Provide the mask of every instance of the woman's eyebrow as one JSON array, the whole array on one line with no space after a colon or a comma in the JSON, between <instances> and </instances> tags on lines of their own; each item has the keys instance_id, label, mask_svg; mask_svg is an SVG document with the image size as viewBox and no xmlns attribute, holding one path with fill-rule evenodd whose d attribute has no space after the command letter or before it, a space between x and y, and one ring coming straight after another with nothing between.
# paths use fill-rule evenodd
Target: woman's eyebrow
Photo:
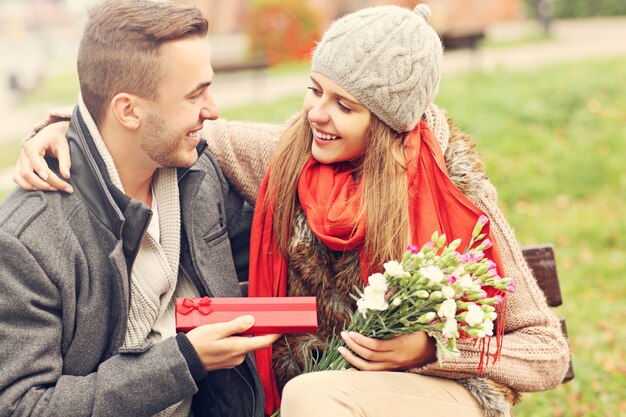
<instances>
[{"instance_id":1,"label":"woman's eyebrow","mask_svg":"<svg viewBox=\"0 0 626 417\"><path fill-rule=\"evenodd\" d=\"M344 96L337 93L333 93L334 97L343 101L345 101L355 106L364 107L364 105L358 102ZM320 84L315 80L313 76L309 76L311 80L315 85L316 86L321 88Z\"/></svg>"},{"instance_id":2,"label":"woman's eyebrow","mask_svg":"<svg viewBox=\"0 0 626 417\"><path fill-rule=\"evenodd\" d=\"M320 86L318 82L315 80L313 76L310 76L311 81L317 86L319 87Z\"/></svg>"}]
</instances>

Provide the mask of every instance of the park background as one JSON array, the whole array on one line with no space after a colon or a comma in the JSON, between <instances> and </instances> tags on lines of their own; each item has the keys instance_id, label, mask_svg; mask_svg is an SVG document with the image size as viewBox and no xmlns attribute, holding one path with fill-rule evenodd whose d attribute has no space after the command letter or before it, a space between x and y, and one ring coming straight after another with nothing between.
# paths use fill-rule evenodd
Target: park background
<instances>
[{"instance_id":1,"label":"park background","mask_svg":"<svg viewBox=\"0 0 626 417\"><path fill-rule=\"evenodd\" d=\"M445 39L480 33L484 36L476 48L447 49L444 58L444 77L436 103L450 114L462 128L475 138L491 179L499 191L500 204L522 245L549 242L554 243L564 302L558 313L566 317L576 379L549 392L526 394L516 410L517 417L546 416L626 416L626 329L620 325L626 318L626 172L623 161L626 151L626 0L432 0L433 24ZM306 59L314 40L332 20L341 14L374 4L397 4L412 8L417 1L317 0L186 0L199 6L210 20L212 60L217 70L213 91L224 118L279 123L298 110L307 84L308 67ZM70 105L76 101L75 51L90 0L0 0L0 201L12 190L11 170L19 151L19 141L54 107ZM250 39L266 41L257 45Z\"/></svg>"}]
</instances>

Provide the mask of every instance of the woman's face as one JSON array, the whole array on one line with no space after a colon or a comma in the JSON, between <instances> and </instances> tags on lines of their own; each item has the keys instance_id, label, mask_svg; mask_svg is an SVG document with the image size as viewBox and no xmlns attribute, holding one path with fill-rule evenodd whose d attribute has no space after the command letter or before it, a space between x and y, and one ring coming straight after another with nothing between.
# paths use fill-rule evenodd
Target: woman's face
<instances>
[{"instance_id":1,"label":"woman's face","mask_svg":"<svg viewBox=\"0 0 626 417\"><path fill-rule=\"evenodd\" d=\"M365 153L366 133L370 122L371 112L351 95L335 83L323 75L316 73L311 73L311 84L303 102L303 109L310 124L313 136L312 149L313 157L320 163L327 164L357 160Z\"/></svg>"}]
</instances>

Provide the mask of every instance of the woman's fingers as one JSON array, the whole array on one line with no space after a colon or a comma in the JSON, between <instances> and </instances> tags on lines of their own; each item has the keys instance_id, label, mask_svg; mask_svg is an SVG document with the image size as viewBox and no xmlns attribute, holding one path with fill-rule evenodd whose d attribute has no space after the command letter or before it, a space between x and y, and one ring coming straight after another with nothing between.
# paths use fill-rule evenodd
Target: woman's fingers
<instances>
[{"instance_id":1,"label":"woman's fingers","mask_svg":"<svg viewBox=\"0 0 626 417\"><path fill-rule=\"evenodd\" d=\"M73 187L67 182L60 178L57 174L52 171L48 169L47 172L47 177L46 181L50 186L49 191L57 190L61 190L69 193L73 193Z\"/></svg>"},{"instance_id":2,"label":"woman's fingers","mask_svg":"<svg viewBox=\"0 0 626 417\"><path fill-rule=\"evenodd\" d=\"M68 141L62 140L54 144L54 146L49 153L54 156L58 159L59 169L62 176L66 179L70 179L70 172L71 164Z\"/></svg>"},{"instance_id":3,"label":"woman's fingers","mask_svg":"<svg viewBox=\"0 0 626 417\"><path fill-rule=\"evenodd\" d=\"M14 170L13 179L16 184L22 188L28 190L38 189L43 190L48 190L51 186L37 175L34 171L30 162L21 155L17 162Z\"/></svg>"},{"instance_id":4,"label":"woman's fingers","mask_svg":"<svg viewBox=\"0 0 626 417\"><path fill-rule=\"evenodd\" d=\"M73 192L73 189L70 184L58 177L54 172L47 168L40 169L38 175L33 168L29 169L28 170L29 162L24 162L24 158L20 158L17 162L14 170L13 177L14 182L20 187L27 190L34 190L51 191L62 190L66 192Z\"/></svg>"},{"instance_id":5,"label":"woman's fingers","mask_svg":"<svg viewBox=\"0 0 626 417\"><path fill-rule=\"evenodd\" d=\"M345 360L357 369L364 371L379 371L392 370L392 364L385 362L381 362L369 361L359 357L354 354L348 349L344 347L339 347L338 350Z\"/></svg>"},{"instance_id":6,"label":"woman's fingers","mask_svg":"<svg viewBox=\"0 0 626 417\"><path fill-rule=\"evenodd\" d=\"M35 188L32 184L27 181L21 174L20 172L21 168L19 164L19 160L18 160L13 172L13 179L14 183L23 189L28 190L34 190Z\"/></svg>"},{"instance_id":7,"label":"woman's fingers","mask_svg":"<svg viewBox=\"0 0 626 417\"><path fill-rule=\"evenodd\" d=\"M73 190L69 183L60 178L56 173L50 170L45 159L46 154L58 159L59 171L64 178L69 179L71 165L68 142L65 136L70 124L66 121L54 123L45 127L34 136L23 144L21 153L14 172L14 182L19 186L25 189L53 190L57 189L72 192Z\"/></svg>"},{"instance_id":8,"label":"woman's fingers","mask_svg":"<svg viewBox=\"0 0 626 417\"><path fill-rule=\"evenodd\" d=\"M22 188L29 190L36 189L49 191L62 190L68 192L74 191L70 184L58 177L57 174L50 170L43 155L44 151L40 151L26 141L21 154L16 164L13 179L16 184ZM60 158L64 158L64 168L69 176L69 152L66 142L64 148L63 145L56 147L56 152Z\"/></svg>"}]
</instances>

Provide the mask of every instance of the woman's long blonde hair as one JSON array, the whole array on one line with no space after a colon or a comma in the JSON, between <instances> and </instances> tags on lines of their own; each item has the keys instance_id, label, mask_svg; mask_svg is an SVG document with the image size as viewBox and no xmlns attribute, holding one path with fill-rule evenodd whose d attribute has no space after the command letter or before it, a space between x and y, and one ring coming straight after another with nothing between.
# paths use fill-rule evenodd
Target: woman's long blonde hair
<instances>
[{"instance_id":1,"label":"woman's long blonde hair","mask_svg":"<svg viewBox=\"0 0 626 417\"><path fill-rule=\"evenodd\" d=\"M382 122L379 118L372 114L366 137L365 151L361 165L355 168L355 173L363 184L363 202L360 216L366 216L365 250L368 255L373 269L378 269L385 262L391 259L400 259L411 239L408 209L408 185L406 175L406 162L404 154L406 134L398 134ZM273 160L269 181L269 186L265 205L274 203L273 230L277 245L283 256L287 254L293 220L297 212L297 185L302 168L311 156L312 132L305 113L301 112L288 127L278 144Z\"/></svg>"}]
</instances>

